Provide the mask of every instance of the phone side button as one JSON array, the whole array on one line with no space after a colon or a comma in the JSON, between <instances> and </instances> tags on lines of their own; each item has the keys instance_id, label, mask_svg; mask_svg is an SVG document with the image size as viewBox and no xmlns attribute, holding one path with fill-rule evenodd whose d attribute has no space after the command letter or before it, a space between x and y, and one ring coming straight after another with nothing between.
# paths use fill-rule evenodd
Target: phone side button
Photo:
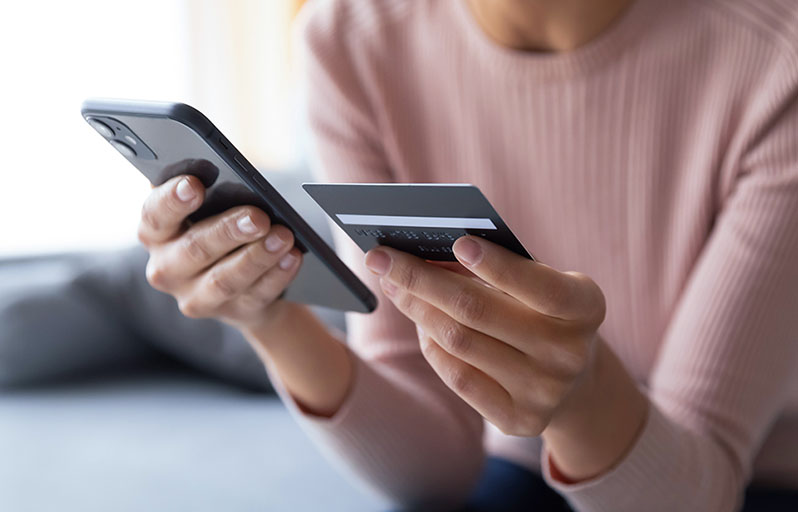
<instances>
[{"instance_id":1,"label":"phone side button","mask_svg":"<svg viewBox=\"0 0 798 512\"><path fill-rule=\"evenodd\" d=\"M236 163L239 167L242 170L248 174L252 174L249 169L248 165L246 165L244 161L237 155L236 154L233 158Z\"/></svg>"},{"instance_id":2,"label":"phone side button","mask_svg":"<svg viewBox=\"0 0 798 512\"><path fill-rule=\"evenodd\" d=\"M261 187L266 188L266 187L268 183L259 172L255 172L253 176L256 183Z\"/></svg>"}]
</instances>

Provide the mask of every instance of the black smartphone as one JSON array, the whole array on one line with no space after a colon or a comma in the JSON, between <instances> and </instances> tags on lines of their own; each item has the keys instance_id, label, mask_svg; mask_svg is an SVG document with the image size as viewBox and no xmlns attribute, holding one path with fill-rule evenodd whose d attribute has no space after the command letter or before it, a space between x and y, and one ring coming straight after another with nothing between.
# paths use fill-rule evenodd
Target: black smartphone
<instances>
[{"instance_id":1,"label":"black smartphone","mask_svg":"<svg viewBox=\"0 0 798 512\"><path fill-rule=\"evenodd\" d=\"M295 246L304 253L302 266L283 296L287 300L341 310L368 313L376 309L377 299L362 281L341 261L330 247L201 112L185 104L178 103L99 99L89 99L84 102L81 111L84 118L92 127L156 186L178 175L187 174L196 176L207 189L204 203L189 219L195 222L239 205L254 205L267 213L274 224L281 224L291 229L295 237Z\"/></svg>"}]
</instances>

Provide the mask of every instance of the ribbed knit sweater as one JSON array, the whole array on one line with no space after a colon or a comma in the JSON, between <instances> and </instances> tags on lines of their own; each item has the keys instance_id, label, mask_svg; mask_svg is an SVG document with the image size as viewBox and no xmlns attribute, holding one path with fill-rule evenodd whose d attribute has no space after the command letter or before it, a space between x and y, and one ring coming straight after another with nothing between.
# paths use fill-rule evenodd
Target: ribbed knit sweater
<instances>
[{"instance_id":1,"label":"ribbed knit sweater","mask_svg":"<svg viewBox=\"0 0 798 512\"><path fill-rule=\"evenodd\" d=\"M554 268L584 272L602 287L609 309L599 332L651 400L647 420L635 443L615 467L591 480L570 485L552 477L540 439L507 437L489 425L440 381L421 355L414 325L383 298L374 314L348 316L348 341L356 361L354 382L342 408L329 420L302 413L282 389L282 395L312 437L363 482L401 504L463 497L474 483L486 453L502 456L536 470L579 511L728 511L738 507L741 492L750 480L798 488L798 3L793 0L638 0L598 38L573 51L553 54L516 51L499 46L484 34L461 0L314 0L306 10L302 29L310 122L324 179L335 182L466 182L478 185L528 250ZM339 232L340 255L377 294L379 282L365 269L362 252Z\"/></svg>"}]
</instances>

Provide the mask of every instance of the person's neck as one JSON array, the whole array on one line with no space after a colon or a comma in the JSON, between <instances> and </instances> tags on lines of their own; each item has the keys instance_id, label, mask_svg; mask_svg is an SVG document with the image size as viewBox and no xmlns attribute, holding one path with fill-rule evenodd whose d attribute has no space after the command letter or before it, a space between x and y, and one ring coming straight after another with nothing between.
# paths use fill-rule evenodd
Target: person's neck
<instances>
[{"instance_id":1,"label":"person's neck","mask_svg":"<svg viewBox=\"0 0 798 512\"><path fill-rule=\"evenodd\" d=\"M572 50L589 42L611 25L626 9L635 0L466 0L477 22L488 36L500 45L519 50L559 52Z\"/></svg>"}]
</instances>

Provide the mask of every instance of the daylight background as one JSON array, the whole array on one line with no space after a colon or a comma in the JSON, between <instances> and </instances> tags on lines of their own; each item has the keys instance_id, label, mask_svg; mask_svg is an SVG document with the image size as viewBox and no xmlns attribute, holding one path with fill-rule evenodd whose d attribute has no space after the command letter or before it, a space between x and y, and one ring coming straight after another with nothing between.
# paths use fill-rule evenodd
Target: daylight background
<instances>
[{"instance_id":1,"label":"daylight background","mask_svg":"<svg viewBox=\"0 0 798 512\"><path fill-rule=\"evenodd\" d=\"M189 103L204 112L257 167L276 170L297 168L302 152L295 49L292 44L292 22L301 0L140 0L130 3L80 0L67 2L26 1L5 5L0 20L0 44L2 116L0 139L3 151L2 185L0 189L0 256L10 256L113 248L135 243L135 233L142 201L150 189L147 180L84 122L78 110L87 96L178 101Z\"/></svg>"}]
</instances>

